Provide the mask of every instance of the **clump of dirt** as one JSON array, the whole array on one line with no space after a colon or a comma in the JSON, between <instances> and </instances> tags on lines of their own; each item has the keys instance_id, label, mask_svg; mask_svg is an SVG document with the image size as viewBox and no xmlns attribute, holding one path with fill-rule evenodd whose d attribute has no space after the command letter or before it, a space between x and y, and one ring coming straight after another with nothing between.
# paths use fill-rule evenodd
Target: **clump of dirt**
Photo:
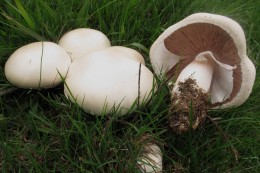
<instances>
[{"instance_id":1,"label":"clump of dirt","mask_svg":"<svg viewBox=\"0 0 260 173\"><path fill-rule=\"evenodd\" d=\"M196 81L193 79L189 78L183 82L179 82L179 93L175 93L172 95L171 102L171 106L169 112L169 120L170 126L176 133L180 134L186 132L191 129L195 130L198 127L205 121L207 114L207 110L209 109L210 105L210 99L209 94L204 92L201 88L198 87Z\"/></svg>"}]
</instances>

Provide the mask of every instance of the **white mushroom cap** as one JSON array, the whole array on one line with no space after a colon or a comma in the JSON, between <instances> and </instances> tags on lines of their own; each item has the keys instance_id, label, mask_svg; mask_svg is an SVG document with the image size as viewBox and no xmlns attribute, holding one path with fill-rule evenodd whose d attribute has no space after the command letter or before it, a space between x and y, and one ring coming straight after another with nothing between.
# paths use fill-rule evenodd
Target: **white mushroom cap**
<instances>
[{"instance_id":1,"label":"white mushroom cap","mask_svg":"<svg viewBox=\"0 0 260 173\"><path fill-rule=\"evenodd\" d=\"M109 39L101 32L93 29L85 28L81 28L70 31L61 37L58 44L61 46L71 55L72 61L83 56L84 54L103 49L111 46Z\"/></svg>"},{"instance_id":2,"label":"white mushroom cap","mask_svg":"<svg viewBox=\"0 0 260 173\"><path fill-rule=\"evenodd\" d=\"M211 83L210 94L212 96L213 108L217 108L221 105L224 108L241 105L249 96L252 90L252 87L254 83L256 73L254 65L246 55L246 42L244 33L240 25L233 20L227 17L215 14L201 13L196 13L175 24L164 31L153 44L150 50L150 59L156 74L174 73L178 76L180 72L185 66L193 61L192 57L194 58L199 54L206 51L211 51L215 58L218 64L222 64L232 66L232 70L226 69L221 67L216 67L214 71L213 78ZM219 101L221 98L223 102Z\"/></svg>"},{"instance_id":3,"label":"white mushroom cap","mask_svg":"<svg viewBox=\"0 0 260 173\"><path fill-rule=\"evenodd\" d=\"M140 63L132 59L127 55L119 51L115 51L114 48L108 48L103 50L87 54L83 57L73 62L71 66L66 80L65 93L72 101L75 101L87 112L99 115L103 113L107 113L115 107L122 111L118 114L122 115L128 112L138 97L138 93L140 92L139 99L140 103L147 101L153 88L154 81L153 75L150 70L141 64L140 83L140 91L139 88L139 69Z\"/></svg>"},{"instance_id":4,"label":"white mushroom cap","mask_svg":"<svg viewBox=\"0 0 260 173\"><path fill-rule=\"evenodd\" d=\"M62 82L61 76L64 78L66 75L69 67L71 63L71 58L63 48L56 44L51 42L35 42L24 46L16 50L10 57L7 61L5 65L5 75L8 81L14 85L18 87L25 88L39 89L40 88L47 88L55 86Z\"/></svg>"},{"instance_id":5,"label":"white mushroom cap","mask_svg":"<svg viewBox=\"0 0 260 173\"><path fill-rule=\"evenodd\" d=\"M127 56L131 59L143 64L144 65L145 65L145 61L142 55L137 51L133 49L127 47L119 46L113 46L108 49L125 54Z\"/></svg>"},{"instance_id":6,"label":"white mushroom cap","mask_svg":"<svg viewBox=\"0 0 260 173\"><path fill-rule=\"evenodd\" d=\"M158 145L157 145L153 143L147 143L149 144L145 144L142 155L138 158L138 162L137 160L138 165L143 173L161 173L162 171L162 152Z\"/></svg>"}]
</instances>

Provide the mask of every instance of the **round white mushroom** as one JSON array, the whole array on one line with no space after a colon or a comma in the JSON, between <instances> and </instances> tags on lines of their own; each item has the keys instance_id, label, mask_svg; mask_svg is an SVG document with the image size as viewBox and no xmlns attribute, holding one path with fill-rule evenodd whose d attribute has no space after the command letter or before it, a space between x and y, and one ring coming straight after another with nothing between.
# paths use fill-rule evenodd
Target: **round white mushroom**
<instances>
[{"instance_id":1,"label":"round white mushroom","mask_svg":"<svg viewBox=\"0 0 260 173\"><path fill-rule=\"evenodd\" d=\"M154 69L157 74L163 73L173 80L176 79L175 85L172 89L172 94L176 100L176 95L180 95L183 90L183 86L188 86L184 84L188 79L192 79L196 85L191 84L200 91L209 95L209 108L227 108L241 105L250 95L254 83L256 72L255 68L253 64L246 54L246 42L244 33L240 25L233 20L227 17L219 15L204 13L196 13L188 17L165 30L153 44L150 50L150 58ZM198 126L199 122L195 121L194 128ZM186 105L178 102L181 106ZM184 121L189 121L186 117ZM204 118L200 119L203 121L205 117L204 113ZM193 95L192 101L195 99Z\"/></svg>"},{"instance_id":2,"label":"round white mushroom","mask_svg":"<svg viewBox=\"0 0 260 173\"><path fill-rule=\"evenodd\" d=\"M109 39L101 32L97 30L86 28L81 28L70 31L61 37L58 44L64 48L70 55L73 61L76 59L80 58L86 54L92 52L100 50L111 46Z\"/></svg>"},{"instance_id":3,"label":"round white mushroom","mask_svg":"<svg viewBox=\"0 0 260 173\"><path fill-rule=\"evenodd\" d=\"M71 63L71 58L63 48L56 44L51 42L35 42L24 46L16 50L10 57L7 61L5 65L5 75L8 81L12 84L18 87L25 88L36 89L45 88L49 88L57 85L61 83L63 77L64 79L66 75L69 67Z\"/></svg>"},{"instance_id":4,"label":"round white mushroom","mask_svg":"<svg viewBox=\"0 0 260 173\"><path fill-rule=\"evenodd\" d=\"M143 173L161 173L162 171L162 152L158 145L157 145L153 143L146 143L142 149L142 152L140 156L139 155L138 160L137 162L138 166Z\"/></svg>"},{"instance_id":5,"label":"round white mushroom","mask_svg":"<svg viewBox=\"0 0 260 173\"><path fill-rule=\"evenodd\" d=\"M151 71L137 60L137 58L129 58L130 54L123 52L123 53L112 47L95 52L90 53L73 62L71 66L66 80L65 93L69 98L83 108L86 111L98 115L109 112L116 109L121 116L137 106L137 103L144 103L150 98L154 85L154 77ZM135 103L134 107L131 106Z\"/></svg>"}]
</instances>

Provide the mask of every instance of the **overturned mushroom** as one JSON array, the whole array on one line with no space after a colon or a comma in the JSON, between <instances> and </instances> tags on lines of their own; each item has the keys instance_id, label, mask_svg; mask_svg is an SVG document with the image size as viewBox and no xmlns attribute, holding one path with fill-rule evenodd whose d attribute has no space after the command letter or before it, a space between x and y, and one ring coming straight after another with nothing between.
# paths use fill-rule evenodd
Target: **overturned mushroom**
<instances>
[{"instance_id":1,"label":"overturned mushroom","mask_svg":"<svg viewBox=\"0 0 260 173\"><path fill-rule=\"evenodd\" d=\"M186 131L191 127L195 130L205 118L207 109L225 108L238 106L245 102L251 93L255 78L255 68L253 64L246 54L246 42L243 30L237 22L227 17L213 14L203 13L198 13L190 16L172 26L165 30L153 44L150 51L150 58L156 74L164 73L173 80L176 80L172 90L172 109L173 113L171 126L179 133ZM191 110L193 111L192 123L190 118ZM190 109L192 105L193 109Z\"/></svg>"},{"instance_id":2,"label":"overturned mushroom","mask_svg":"<svg viewBox=\"0 0 260 173\"><path fill-rule=\"evenodd\" d=\"M118 114L122 115L133 109L137 106L137 103L144 103L151 96L150 93L153 88L153 74L149 69L142 64L143 58L133 56L140 54L128 48L116 47L112 47L87 54L79 59L75 60L70 67L66 80L65 93L70 99L71 101L75 102L86 111L97 115L101 115L104 113L108 113L113 110L118 110Z\"/></svg>"}]
</instances>

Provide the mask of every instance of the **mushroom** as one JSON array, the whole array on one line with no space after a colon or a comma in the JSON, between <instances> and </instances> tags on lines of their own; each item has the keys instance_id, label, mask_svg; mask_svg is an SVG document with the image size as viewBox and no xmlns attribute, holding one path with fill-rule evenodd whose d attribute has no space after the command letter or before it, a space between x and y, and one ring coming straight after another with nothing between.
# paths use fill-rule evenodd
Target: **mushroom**
<instances>
[{"instance_id":1,"label":"mushroom","mask_svg":"<svg viewBox=\"0 0 260 173\"><path fill-rule=\"evenodd\" d=\"M133 50L129 51L130 48L111 47L109 48L87 54L72 63L65 82L65 94L71 101L75 102L87 112L98 115L102 115L104 113L109 113L110 111L118 109L118 114L123 115L135 108L138 104L136 103L144 103L151 97L150 93L153 89L154 85L154 80L152 72L146 67L142 63L143 60L132 56L135 55L139 55Z\"/></svg>"},{"instance_id":2,"label":"mushroom","mask_svg":"<svg viewBox=\"0 0 260 173\"><path fill-rule=\"evenodd\" d=\"M157 145L154 143L147 143L143 146L141 155L138 157L137 162L138 166L143 173L161 173L162 171L162 152L158 145Z\"/></svg>"},{"instance_id":3,"label":"mushroom","mask_svg":"<svg viewBox=\"0 0 260 173\"><path fill-rule=\"evenodd\" d=\"M175 24L164 31L153 44L150 50L150 57L155 73L159 75L161 73L165 74L172 80L176 79L174 87L171 88L173 106L171 110L178 114L171 118L175 121L172 124L173 128L178 132L186 131L191 125L194 130L206 118L205 109L213 109L235 107L240 105L245 102L251 93L255 78L256 72L254 65L246 54L246 42L244 33L240 25L232 19L220 15L204 13L196 13ZM190 105L192 100L194 114L193 121L189 123ZM202 113L199 109L203 106ZM207 94L209 98L206 100Z\"/></svg>"},{"instance_id":4,"label":"mushroom","mask_svg":"<svg viewBox=\"0 0 260 173\"><path fill-rule=\"evenodd\" d=\"M86 28L78 28L80 29L75 29L71 31L70 31L61 37L58 44L61 46L71 55L72 61L83 56L84 54L92 52L106 48L111 46L109 39L101 32L97 30Z\"/></svg>"},{"instance_id":5,"label":"mushroom","mask_svg":"<svg viewBox=\"0 0 260 173\"><path fill-rule=\"evenodd\" d=\"M35 42L24 46L18 49L10 56L5 65L5 75L8 81L12 84L18 87L25 88L36 89L45 88L49 88L57 85L61 83L63 78L66 76L69 67L71 63L71 58L63 48L56 44L51 42Z\"/></svg>"}]
</instances>

